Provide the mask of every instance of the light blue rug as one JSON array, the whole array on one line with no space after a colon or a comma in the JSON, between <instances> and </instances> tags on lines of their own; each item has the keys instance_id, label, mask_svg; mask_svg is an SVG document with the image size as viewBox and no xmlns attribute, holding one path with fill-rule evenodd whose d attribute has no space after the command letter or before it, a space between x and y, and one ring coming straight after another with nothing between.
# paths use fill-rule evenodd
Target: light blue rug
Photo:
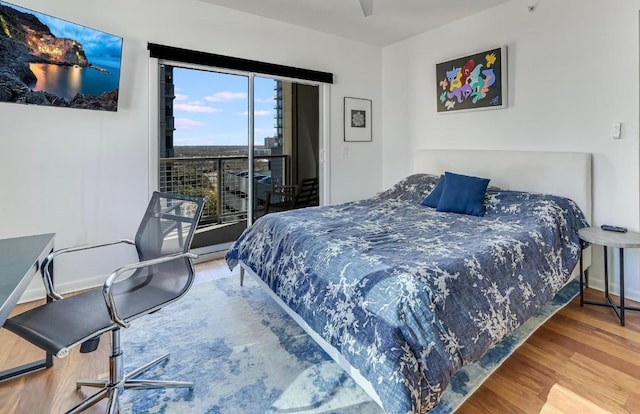
<instances>
[{"instance_id":1,"label":"light blue rug","mask_svg":"<svg viewBox=\"0 0 640 414\"><path fill-rule=\"evenodd\" d=\"M239 287L239 275L235 271L232 276L194 285L186 297L154 314L134 321L130 329L121 330L126 372L164 353L171 352L171 358L167 365L142 377L149 378L194 381L195 387L192 393L185 389L126 391L121 397L121 413L194 413L201 414L287 413L310 414L318 413L365 414L383 413L381 409L274 301L252 277L246 278L244 287ZM441 404L431 412L439 414L451 413L542 323L572 299L578 293L578 282L574 281L566 287L535 317L493 349L481 361L458 372L445 392Z\"/></svg>"}]
</instances>

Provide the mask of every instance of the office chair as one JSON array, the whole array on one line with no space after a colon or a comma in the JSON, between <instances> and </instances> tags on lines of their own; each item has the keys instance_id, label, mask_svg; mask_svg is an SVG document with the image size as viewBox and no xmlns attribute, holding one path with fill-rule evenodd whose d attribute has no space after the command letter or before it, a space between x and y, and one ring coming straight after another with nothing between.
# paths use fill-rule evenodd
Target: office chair
<instances>
[{"instance_id":1,"label":"office chair","mask_svg":"<svg viewBox=\"0 0 640 414\"><path fill-rule=\"evenodd\" d=\"M127 374L123 374L123 357L120 345L120 328L128 328L131 320L156 311L183 296L193 283L194 272L191 260L198 256L189 253L191 243L202 212L204 202L202 198L154 192L135 236L135 241L125 240L66 248L51 253L42 264L41 271L47 294L53 301L32 309L7 320L4 327L59 358L65 357L71 348L81 345L80 352L90 352L96 349L101 334L110 330L111 350L109 366L109 379L76 381L77 387L85 386L101 388L98 392L83 401L67 413L80 413L104 398L108 398L107 412L111 414L118 412L118 396L126 389L141 389L175 387L193 388L193 382L160 381L136 379L144 372L169 359L168 353ZM51 273L54 258L63 254L114 245L120 243L135 245L140 262L119 268L108 277L102 287L64 298L54 290Z\"/></svg>"},{"instance_id":2,"label":"office chair","mask_svg":"<svg viewBox=\"0 0 640 414\"><path fill-rule=\"evenodd\" d=\"M290 185L276 186L273 191L267 193L265 209L265 214L272 212L289 210L319 205L319 180L317 177L304 179L297 185Z\"/></svg>"}]
</instances>

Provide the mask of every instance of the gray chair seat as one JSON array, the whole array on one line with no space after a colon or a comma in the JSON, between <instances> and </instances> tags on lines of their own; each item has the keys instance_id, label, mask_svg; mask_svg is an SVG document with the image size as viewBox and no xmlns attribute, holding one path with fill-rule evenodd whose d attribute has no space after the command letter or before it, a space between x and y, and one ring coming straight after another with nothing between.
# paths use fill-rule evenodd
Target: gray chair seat
<instances>
[{"instance_id":1,"label":"gray chair seat","mask_svg":"<svg viewBox=\"0 0 640 414\"><path fill-rule=\"evenodd\" d=\"M118 327L116 323L110 318L103 294L100 290L96 289L50 303L49 306L35 308L7 320L4 327L34 344L58 357L64 357L71 348L103 333ZM159 302L163 303L172 300L174 293L148 285L140 288L136 292L134 301L128 301L120 306L119 312L125 321L129 321L142 314L150 308L154 307Z\"/></svg>"}]
</instances>

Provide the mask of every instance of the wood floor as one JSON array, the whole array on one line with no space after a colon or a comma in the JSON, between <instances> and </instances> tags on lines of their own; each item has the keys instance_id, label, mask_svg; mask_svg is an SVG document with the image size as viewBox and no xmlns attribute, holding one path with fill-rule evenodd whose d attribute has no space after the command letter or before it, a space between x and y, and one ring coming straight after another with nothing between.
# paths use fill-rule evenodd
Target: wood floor
<instances>
[{"instance_id":1,"label":"wood floor","mask_svg":"<svg viewBox=\"0 0 640 414\"><path fill-rule=\"evenodd\" d=\"M640 413L640 312L627 312L627 327L621 327L612 309L596 306L580 307L577 297L534 333L465 403L457 412L463 414L572 413ZM109 337L103 336L98 351L88 354L80 354L75 348L66 359L54 359L54 368L0 383L0 414L62 413L90 394L91 390L75 390L75 380L81 378L103 378L108 376ZM5 330L0 330L0 370L39 358L43 353ZM203 281L229 274L224 262L218 260L197 266L197 281ZM587 290L587 298L597 300L602 296L601 292ZM87 413L104 413L104 404L100 403ZM32 304L24 304L15 309L16 313L26 310Z\"/></svg>"}]
</instances>

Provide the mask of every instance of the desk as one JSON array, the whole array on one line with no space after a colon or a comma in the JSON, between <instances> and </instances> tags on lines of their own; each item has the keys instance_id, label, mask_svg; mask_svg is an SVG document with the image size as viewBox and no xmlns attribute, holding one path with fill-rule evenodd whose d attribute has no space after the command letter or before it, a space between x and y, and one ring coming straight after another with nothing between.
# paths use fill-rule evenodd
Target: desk
<instances>
[{"instance_id":1,"label":"desk","mask_svg":"<svg viewBox=\"0 0 640 414\"><path fill-rule=\"evenodd\" d=\"M580 239L590 243L602 245L604 249L604 271L605 297L608 302L597 302L584 300L583 293L583 279L582 256L580 259L580 305L586 304L604 306L613 308L620 321L621 326L625 326L625 310L640 311L640 308L625 305L624 266L624 248L640 248L640 233L630 231L625 233L606 231L599 228L591 227L579 229L579 235ZM616 304L612 299L609 292L608 257L607 247L615 247L619 249L619 275L620 297L620 303Z\"/></svg>"},{"instance_id":2,"label":"desk","mask_svg":"<svg viewBox=\"0 0 640 414\"><path fill-rule=\"evenodd\" d=\"M29 236L5 239L0 239L0 327L4 323L33 278L39 270L40 266L48 254L53 250L55 234L41 234ZM50 367L53 363L51 354L47 353L45 359L0 372L0 382L32 371Z\"/></svg>"}]
</instances>

